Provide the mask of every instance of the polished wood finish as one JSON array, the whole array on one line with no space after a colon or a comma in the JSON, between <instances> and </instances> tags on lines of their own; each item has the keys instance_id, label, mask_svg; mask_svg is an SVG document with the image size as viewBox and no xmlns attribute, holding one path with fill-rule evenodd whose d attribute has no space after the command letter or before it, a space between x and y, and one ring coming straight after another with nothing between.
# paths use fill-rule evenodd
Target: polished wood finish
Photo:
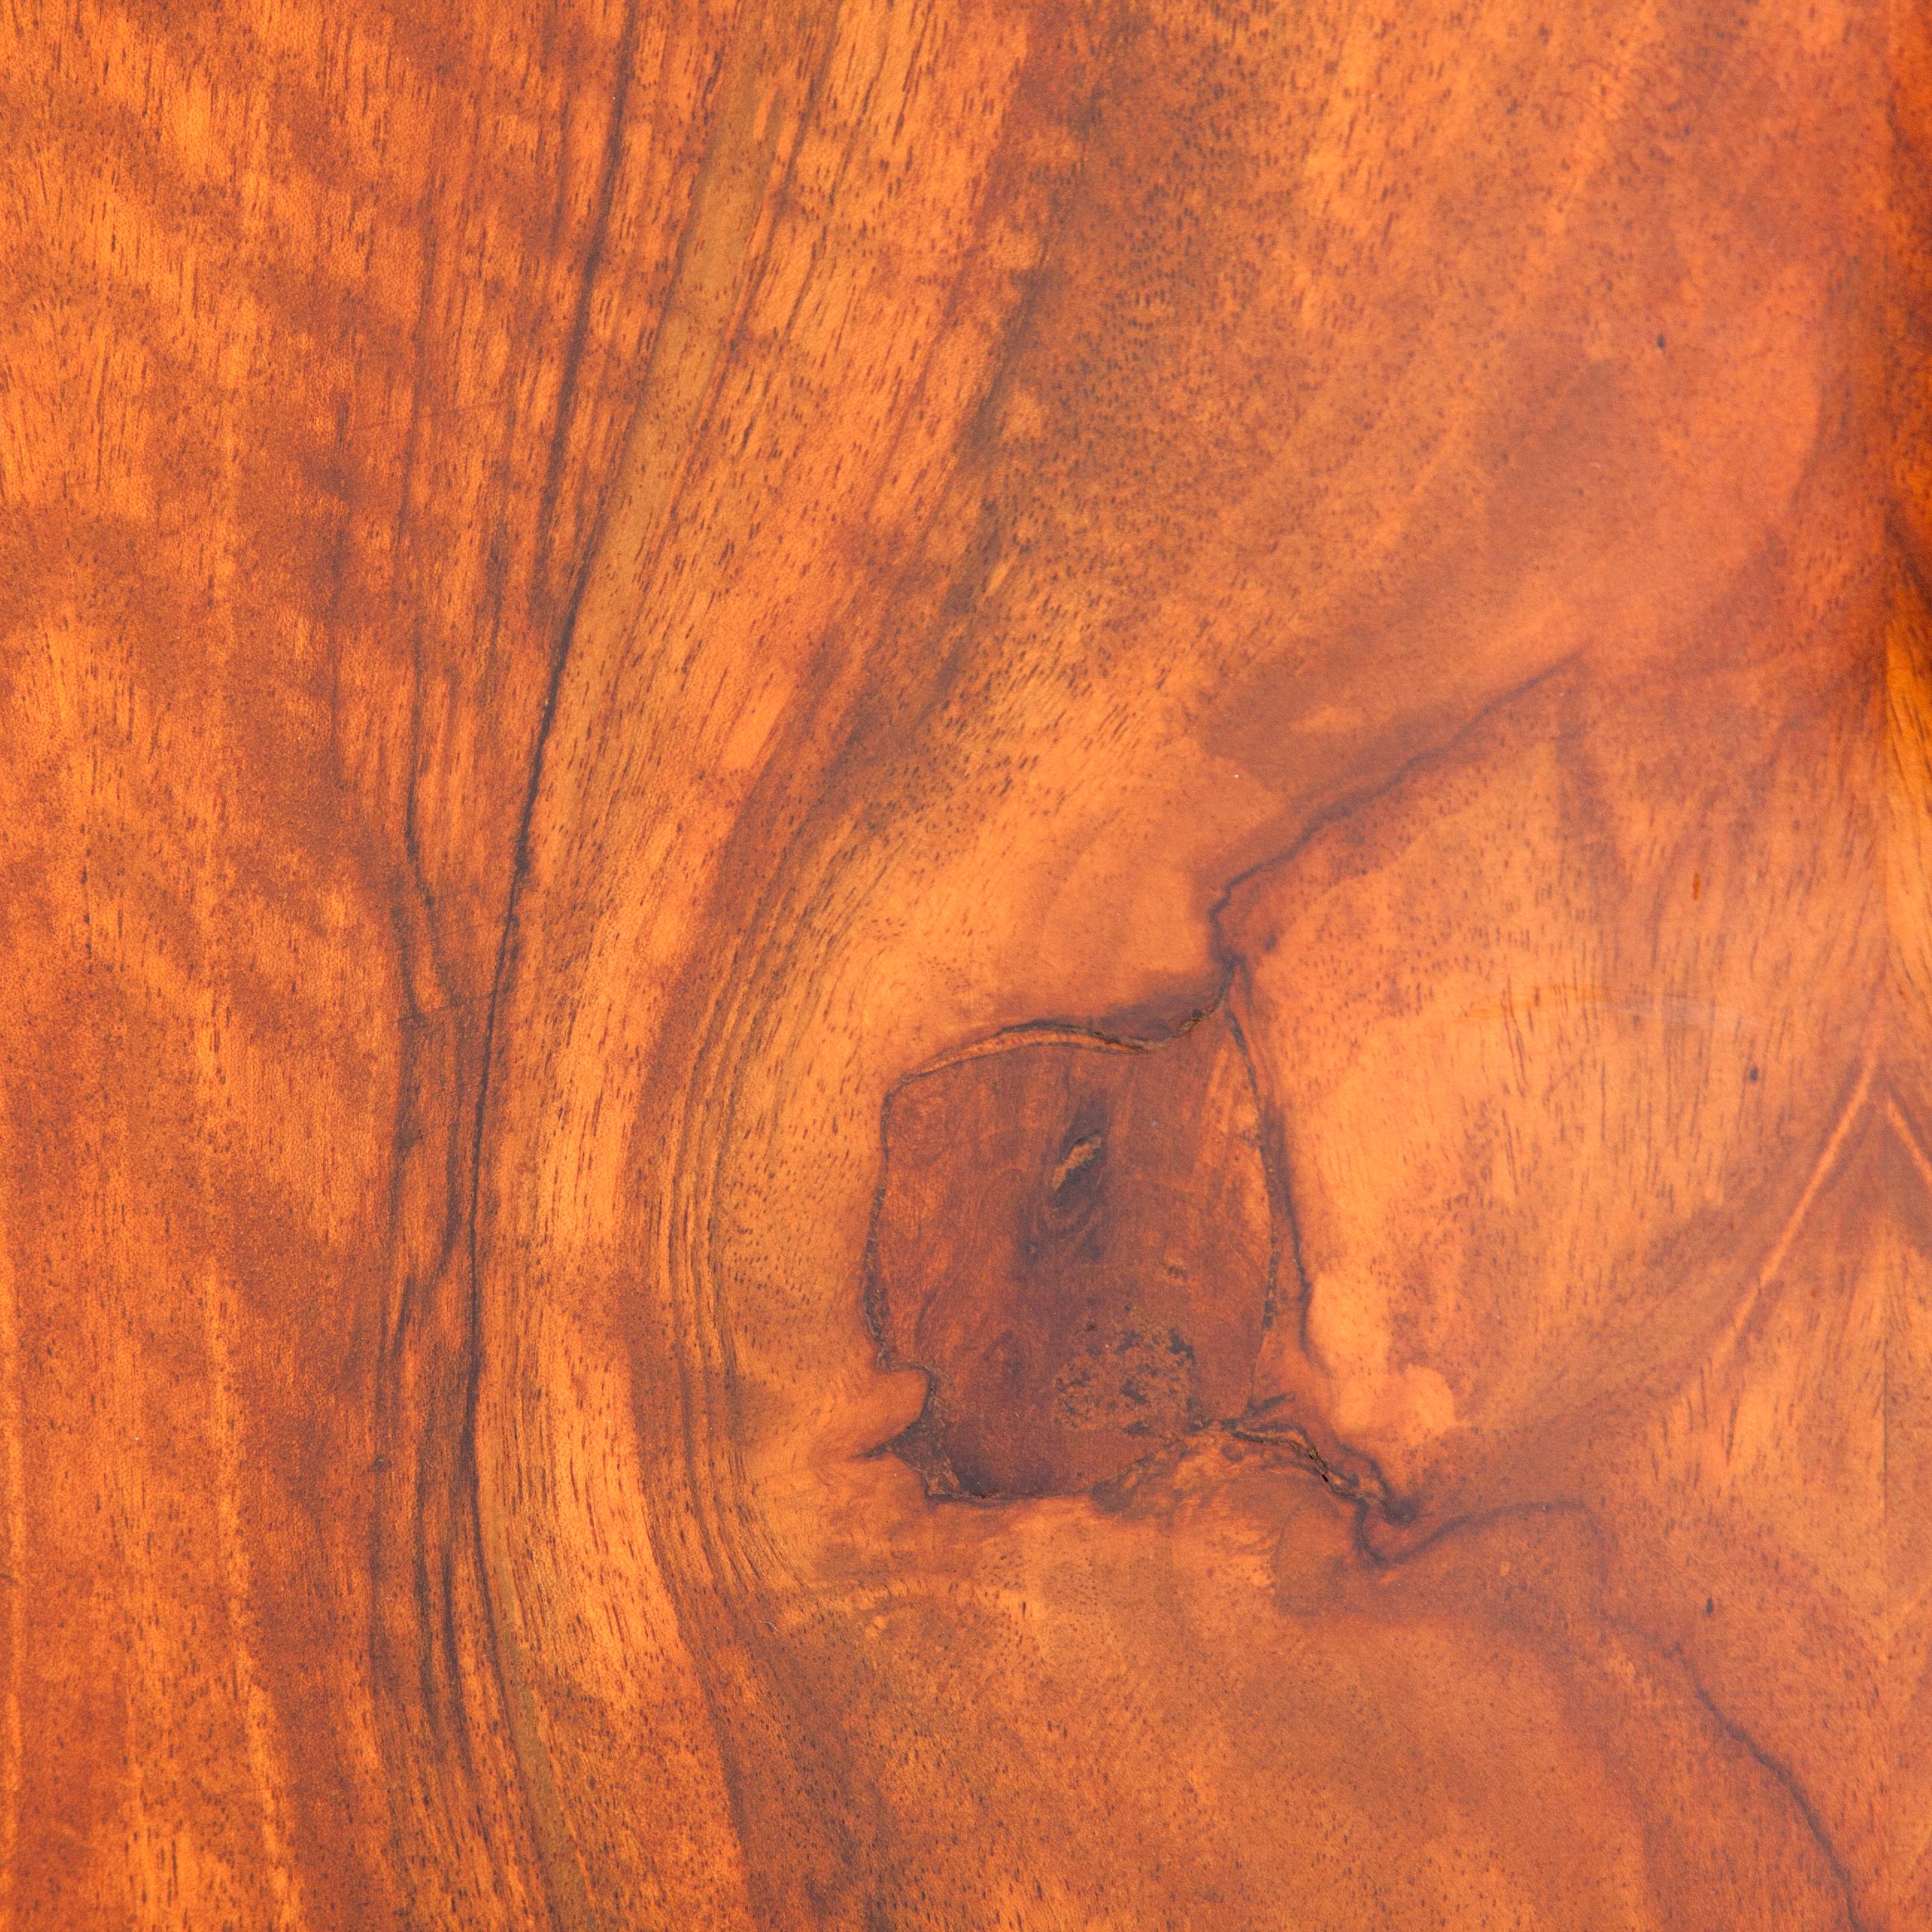
<instances>
[{"instance_id":1,"label":"polished wood finish","mask_svg":"<svg viewBox=\"0 0 1932 1932\"><path fill-rule=\"evenodd\" d=\"M0 1923L25 1928L1880 1928L1932 1925L1932 49L1922 9L1818 0L1107 3L22 0L0 16L0 663L6 1005L0 1045Z\"/></svg>"}]
</instances>

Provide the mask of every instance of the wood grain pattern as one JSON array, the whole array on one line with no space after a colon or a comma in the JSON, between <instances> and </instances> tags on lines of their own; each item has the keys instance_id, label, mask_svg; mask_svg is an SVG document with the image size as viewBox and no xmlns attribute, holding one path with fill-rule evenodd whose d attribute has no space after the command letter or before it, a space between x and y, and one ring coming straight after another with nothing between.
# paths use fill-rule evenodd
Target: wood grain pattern
<instances>
[{"instance_id":1,"label":"wood grain pattern","mask_svg":"<svg viewBox=\"0 0 1932 1932\"><path fill-rule=\"evenodd\" d=\"M0 1923L24 1928L1888 1928L1932 1923L1932 25L1855 0L19 0L1 16L0 925Z\"/></svg>"}]
</instances>

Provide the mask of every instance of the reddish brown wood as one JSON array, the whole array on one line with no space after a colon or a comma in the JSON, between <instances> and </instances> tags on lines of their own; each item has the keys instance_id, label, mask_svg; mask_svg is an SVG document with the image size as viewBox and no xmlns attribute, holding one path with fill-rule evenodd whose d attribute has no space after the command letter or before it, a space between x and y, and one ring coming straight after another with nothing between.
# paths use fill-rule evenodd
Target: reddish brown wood
<instances>
[{"instance_id":1,"label":"reddish brown wood","mask_svg":"<svg viewBox=\"0 0 1932 1932\"><path fill-rule=\"evenodd\" d=\"M40 1928L1321 1928L1910 1931L1932 1923L1932 56L1924 8L1814 0L1159 0L665 1L26 0L0 14L0 1925Z\"/></svg>"}]
</instances>

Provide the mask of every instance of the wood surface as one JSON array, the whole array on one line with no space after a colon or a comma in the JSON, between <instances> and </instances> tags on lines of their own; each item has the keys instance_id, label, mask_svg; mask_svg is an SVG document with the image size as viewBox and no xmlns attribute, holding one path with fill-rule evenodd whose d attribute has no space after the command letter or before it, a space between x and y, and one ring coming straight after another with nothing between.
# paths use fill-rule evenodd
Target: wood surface
<instances>
[{"instance_id":1,"label":"wood surface","mask_svg":"<svg viewBox=\"0 0 1932 1932\"><path fill-rule=\"evenodd\" d=\"M1932 18L1908 0L13 0L0 14L0 1925L26 1929L1541 1928L1558 1932L1932 1928Z\"/></svg>"}]
</instances>

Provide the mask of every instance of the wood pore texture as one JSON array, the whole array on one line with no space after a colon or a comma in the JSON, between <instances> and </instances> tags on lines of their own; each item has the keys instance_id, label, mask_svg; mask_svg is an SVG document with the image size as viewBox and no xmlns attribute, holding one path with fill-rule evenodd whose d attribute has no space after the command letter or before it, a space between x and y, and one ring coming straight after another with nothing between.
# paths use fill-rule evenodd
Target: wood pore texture
<instances>
[{"instance_id":1,"label":"wood pore texture","mask_svg":"<svg viewBox=\"0 0 1932 1932\"><path fill-rule=\"evenodd\" d=\"M9 0L0 37L0 1926L40 1932L688 1929L1924 1932L1932 1912L1932 25L1906 0Z\"/></svg>"}]
</instances>

